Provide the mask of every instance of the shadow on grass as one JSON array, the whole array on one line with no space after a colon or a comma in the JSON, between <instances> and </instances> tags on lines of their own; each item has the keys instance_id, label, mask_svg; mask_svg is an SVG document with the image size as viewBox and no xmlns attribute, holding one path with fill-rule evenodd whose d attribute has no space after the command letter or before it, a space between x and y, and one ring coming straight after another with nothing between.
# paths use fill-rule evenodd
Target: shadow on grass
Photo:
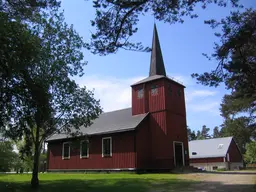
<instances>
[{"instance_id":1,"label":"shadow on grass","mask_svg":"<svg viewBox=\"0 0 256 192\"><path fill-rule=\"evenodd\" d=\"M109 179L89 180L85 180L73 179L71 180L65 180L43 181L40 182L40 188L36 191L43 192L75 192L79 191L92 192L134 192L167 191L179 191L179 189L183 188L195 182L175 179L162 180L144 179ZM31 189L28 181L24 182L16 182L0 181L0 192L30 192L35 191Z\"/></svg>"}]
</instances>

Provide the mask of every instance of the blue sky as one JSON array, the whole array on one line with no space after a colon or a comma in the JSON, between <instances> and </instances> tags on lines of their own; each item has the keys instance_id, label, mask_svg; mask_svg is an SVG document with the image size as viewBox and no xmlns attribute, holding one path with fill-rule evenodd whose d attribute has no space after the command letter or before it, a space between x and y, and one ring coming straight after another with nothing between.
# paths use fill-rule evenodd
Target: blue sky
<instances>
[{"instance_id":1,"label":"blue sky","mask_svg":"<svg viewBox=\"0 0 256 192\"><path fill-rule=\"evenodd\" d=\"M223 86L216 88L211 88L196 84L196 80L192 79L190 75L195 72L200 73L216 68L216 62L207 60L201 53L212 54L214 43L218 40L214 35L214 31L202 21L213 18L219 19L229 14L231 7L223 8L215 6L210 6L205 10L198 8L197 11L199 18L195 19L186 19L182 25L178 23L171 25L156 21L163 56L166 69L168 75L182 82L187 87L185 91L186 95L187 125L194 130L200 129L204 124L213 129L216 126L220 125L223 120L220 114L219 109L222 97L227 92ZM86 50L84 51L85 59L89 63L85 68L85 76L75 79L80 85L84 85L91 89L95 89L95 97L101 100L101 105L106 112L131 106L131 84L147 76L149 71L150 53L145 53L121 50L117 53L106 56L93 55ZM73 24L77 32L83 37L85 41L89 41L90 37L90 32L94 29L90 26L90 22L94 17L95 11L90 1L78 0L74 1L68 0L62 0L62 6L65 16L67 24ZM130 40L136 42L141 42L146 46L151 46L153 31L154 18L149 15L145 16L141 16L138 26L139 30ZM242 0L241 2L247 7L256 7L256 0Z\"/></svg>"}]
</instances>

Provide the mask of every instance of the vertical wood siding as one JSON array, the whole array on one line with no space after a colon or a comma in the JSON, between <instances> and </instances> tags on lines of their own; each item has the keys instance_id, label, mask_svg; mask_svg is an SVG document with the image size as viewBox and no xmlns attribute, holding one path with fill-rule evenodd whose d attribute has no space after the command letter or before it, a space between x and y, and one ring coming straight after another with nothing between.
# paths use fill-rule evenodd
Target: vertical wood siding
<instances>
[{"instance_id":1,"label":"vertical wood siding","mask_svg":"<svg viewBox=\"0 0 256 192\"><path fill-rule=\"evenodd\" d=\"M243 160L243 158L234 140L232 138L232 140L228 149L229 156L230 162L242 162ZM226 160L227 162L227 158L226 156Z\"/></svg>"},{"instance_id":2,"label":"vertical wood siding","mask_svg":"<svg viewBox=\"0 0 256 192\"><path fill-rule=\"evenodd\" d=\"M80 148L71 148L70 159L66 160L62 160L62 141L55 142L51 142L48 144L49 156L49 162L48 169L60 169L58 170L65 169L112 169L131 168L135 168L135 161L134 138L134 132L124 132L126 133L121 133L110 135L98 136L92 136L90 139L89 158L85 158L81 159L80 156ZM102 157L102 137L108 137L110 136L112 137L112 157Z\"/></svg>"},{"instance_id":3,"label":"vertical wood siding","mask_svg":"<svg viewBox=\"0 0 256 192\"><path fill-rule=\"evenodd\" d=\"M151 82L146 85L147 89L147 93L149 100L149 112L153 112L163 110L165 109L165 93L164 80L159 80ZM152 85L153 86L157 86L158 92L156 95L152 95L151 92Z\"/></svg>"},{"instance_id":4,"label":"vertical wood siding","mask_svg":"<svg viewBox=\"0 0 256 192\"><path fill-rule=\"evenodd\" d=\"M151 136L151 131L149 125L149 117L147 117L140 125L137 129L136 132L136 168L141 169L149 169L151 166L151 149L152 145Z\"/></svg>"},{"instance_id":5,"label":"vertical wood siding","mask_svg":"<svg viewBox=\"0 0 256 192\"><path fill-rule=\"evenodd\" d=\"M133 87L132 88L132 115L134 115L146 113L145 110L146 109L148 104L146 98L146 93L147 93L144 86L142 85L138 85ZM142 98L138 98L138 90L140 89L142 88L144 89L144 93Z\"/></svg>"}]
</instances>

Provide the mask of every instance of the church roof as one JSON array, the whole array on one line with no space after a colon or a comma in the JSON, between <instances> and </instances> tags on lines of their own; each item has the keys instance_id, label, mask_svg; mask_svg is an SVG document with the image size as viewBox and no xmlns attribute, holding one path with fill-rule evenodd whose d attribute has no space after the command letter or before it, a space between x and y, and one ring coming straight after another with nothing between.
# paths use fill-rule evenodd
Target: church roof
<instances>
[{"instance_id":1,"label":"church roof","mask_svg":"<svg viewBox=\"0 0 256 192\"><path fill-rule=\"evenodd\" d=\"M152 49L151 54L150 67L149 76L160 75L166 76L165 68L162 55L160 44L159 40L158 35L157 29L155 23L154 25L153 37L152 44Z\"/></svg>"},{"instance_id":2,"label":"church roof","mask_svg":"<svg viewBox=\"0 0 256 192\"><path fill-rule=\"evenodd\" d=\"M220 138L201 140L194 140L189 142L189 158L191 159L202 158L221 157L225 157L227 153L232 140L232 137L222 137L224 138Z\"/></svg>"},{"instance_id":3,"label":"church roof","mask_svg":"<svg viewBox=\"0 0 256 192\"><path fill-rule=\"evenodd\" d=\"M185 86L178 82L166 76L162 75L153 75L155 76L150 76L144 79L142 79L142 80L135 83L130 86L132 86L137 85L151 81L152 81L164 78L177 84L183 86L181 87L185 87Z\"/></svg>"},{"instance_id":4,"label":"church roof","mask_svg":"<svg viewBox=\"0 0 256 192\"><path fill-rule=\"evenodd\" d=\"M140 123L144 120L148 113L137 115L132 116L132 113L131 108L126 108L128 109L124 109L110 112L102 113L98 118L94 120L92 125L88 127L81 126L80 131L83 135L95 135L112 133L130 131L135 130ZM49 141L63 139L73 137L69 134L70 135L63 133L59 134L55 134L46 140Z\"/></svg>"}]
</instances>

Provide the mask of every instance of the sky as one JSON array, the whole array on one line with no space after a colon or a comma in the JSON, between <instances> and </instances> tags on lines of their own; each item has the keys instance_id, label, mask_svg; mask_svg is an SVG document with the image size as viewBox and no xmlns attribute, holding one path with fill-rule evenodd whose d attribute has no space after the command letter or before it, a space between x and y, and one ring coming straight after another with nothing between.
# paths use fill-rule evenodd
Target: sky
<instances>
[{"instance_id":1,"label":"sky","mask_svg":"<svg viewBox=\"0 0 256 192\"><path fill-rule=\"evenodd\" d=\"M183 24L178 23L170 25L171 24L156 21L163 57L167 74L182 83L186 86L185 92L187 119L187 125L193 130L197 131L204 125L212 129L222 124L223 119L220 115L220 105L222 98L227 91L223 85L217 88L207 87L196 83L196 80L191 78L191 73L202 73L210 70L216 68L216 62L207 60L201 53L213 54L214 43L219 41L214 35L214 31L208 25L204 24L204 20L211 19L220 19L228 15L231 10L230 4L226 8L222 8L212 5L204 10L199 7L196 10L199 16L196 20L187 18ZM84 69L85 75L79 78L75 78L76 82L82 86L86 86L89 89L94 89L95 97L100 100L100 104L105 112L131 107L131 89L130 85L148 76L150 60L150 53L137 52L121 50L116 53L105 56L94 55L84 49L85 60L89 62ZM89 42L91 33L93 29L90 24L90 20L94 20L95 10L92 6L91 1L79 0L62 0L62 8L64 11L65 19L68 24L73 24L76 31L83 37L85 41ZM138 25L139 30L130 40L133 42L141 42L146 46L151 46L153 33L154 18L150 15L141 16ZM256 0L241 0L242 4L246 7L252 7L256 8Z\"/></svg>"}]
</instances>

